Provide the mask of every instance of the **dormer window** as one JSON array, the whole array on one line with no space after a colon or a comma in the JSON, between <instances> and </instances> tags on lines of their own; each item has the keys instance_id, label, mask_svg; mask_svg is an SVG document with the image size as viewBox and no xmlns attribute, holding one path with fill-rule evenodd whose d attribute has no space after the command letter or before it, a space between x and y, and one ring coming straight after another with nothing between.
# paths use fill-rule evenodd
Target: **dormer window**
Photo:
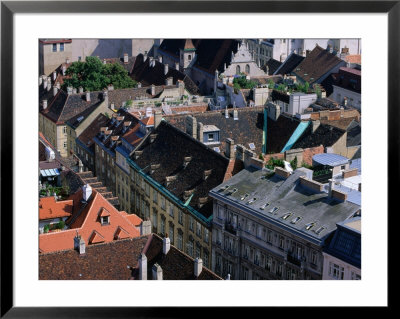
<instances>
[{"instance_id":1,"label":"dormer window","mask_svg":"<svg viewBox=\"0 0 400 319\"><path fill-rule=\"evenodd\" d=\"M269 212L269 213L274 214L276 214L279 209L278 207L273 207Z\"/></svg>"},{"instance_id":2,"label":"dormer window","mask_svg":"<svg viewBox=\"0 0 400 319\"><path fill-rule=\"evenodd\" d=\"M105 225L109 225L110 223L110 216L103 216L99 219L101 220L101 224L102 226Z\"/></svg>"}]
</instances>

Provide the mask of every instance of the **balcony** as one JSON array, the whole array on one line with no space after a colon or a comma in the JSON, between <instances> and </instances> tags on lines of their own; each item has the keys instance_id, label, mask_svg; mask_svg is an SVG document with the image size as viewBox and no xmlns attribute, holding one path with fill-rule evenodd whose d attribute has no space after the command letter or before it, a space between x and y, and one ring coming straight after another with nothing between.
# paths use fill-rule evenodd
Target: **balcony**
<instances>
[{"instance_id":1,"label":"balcony","mask_svg":"<svg viewBox=\"0 0 400 319\"><path fill-rule=\"evenodd\" d=\"M287 256L287 261L299 267L301 267L302 260L296 255L295 255L288 253Z\"/></svg>"},{"instance_id":2,"label":"balcony","mask_svg":"<svg viewBox=\"0 0 400 319\"><path fill-rule=\"evenodd\" d=\"M225 225L225 231L226 231L234 235L235 237L237 234L236 228L233 224L226 222Z\"/></svg>"}]
</instances>

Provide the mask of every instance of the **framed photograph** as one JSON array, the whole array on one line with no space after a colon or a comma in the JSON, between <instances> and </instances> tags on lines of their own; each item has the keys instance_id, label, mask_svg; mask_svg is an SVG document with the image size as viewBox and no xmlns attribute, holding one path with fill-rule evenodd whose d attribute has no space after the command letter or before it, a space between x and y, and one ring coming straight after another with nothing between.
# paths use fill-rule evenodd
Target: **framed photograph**
<instances>
[{"instance_id":1,"label":"framed photograph","mask_svg":"<svg viewBox=\"0 0 400 319\"><path fill-rule=\"evenodd\" d=\"M393 202L394 182L399 176L397 167L399 162L398 103L400 1L218 1L1 1L1 192L1 317L70 318L186 317L197 311L211 307L218 314L245 307L285 307L294 313L306 312L308 307L331 307L330 311L344 307L371 307L390 308L388 267L389 203ZM362 58L359 69L363 68L362 94L362 151L363 165L362 215L362 280L224 280L219 282L167 280L161 281L101 280L39 280L39 246L37 228L38 182L38 133L40 125L38 114L38 78L44 71L39 62L41 55L39 39L143 39L236 39L246 47L244 39L356 39L363 45L357 54ZM64 50L64 44L56 44L55 50ZM212 141L217 136L211 133L207 137ZM108 223L107 217L102 216L101 223ZM244 69L235 72L239 74L250 70ZM282 63L289 55L281 55Z\"/></svg>"}]
</instances>

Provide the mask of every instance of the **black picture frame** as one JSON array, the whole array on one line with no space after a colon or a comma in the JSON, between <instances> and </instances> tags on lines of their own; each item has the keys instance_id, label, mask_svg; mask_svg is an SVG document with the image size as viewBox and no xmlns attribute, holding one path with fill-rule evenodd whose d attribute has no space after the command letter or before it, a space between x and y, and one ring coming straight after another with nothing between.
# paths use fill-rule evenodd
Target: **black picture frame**
<instances>
[{"instance_id":1,"label":"black picture frame","mask_svg":"<svg viewBox=\"0 0 400 319\"><path fill-rule=\"evenodd\" d=\"M72 6L70 1L1 1L1 184L0 188L1 200L0 222L1 248L1 317L12 318L136 318L165 317L169 318L190 317L198 311L189 307L125 308L104 307L100 308L56 307L41 307L35 308L13 307L13 268L12 237L13 222L12 218L13 202L9 199L13 198L13 114L10 110L13 103L13 17L15 13L123 13L131 12L156 13L204 12L227 13L241 12L252 13L262 12L269 13L281 12L286 13L388 13L388 110L390 115L388 119L388 166L390 170L388 177L388 197L389 211L396 191L395 183L398 178L399 150L399 105L400 41L400 1L281 1L217 1L96 1L95 7L93 1L76 1ZM205 315L224 316L229 309L215 308ZM309 311L305 308L292 307L286 310L301 315ZM391 305L391 297L388 301L389 307L383 307L378 310L389 310ZM334 308L329 311L338 314L341 310ZM245 314L248 310L241 308L239 312ZM388 236L388 248L391 242Z\"/></svg>"}]
</instances>

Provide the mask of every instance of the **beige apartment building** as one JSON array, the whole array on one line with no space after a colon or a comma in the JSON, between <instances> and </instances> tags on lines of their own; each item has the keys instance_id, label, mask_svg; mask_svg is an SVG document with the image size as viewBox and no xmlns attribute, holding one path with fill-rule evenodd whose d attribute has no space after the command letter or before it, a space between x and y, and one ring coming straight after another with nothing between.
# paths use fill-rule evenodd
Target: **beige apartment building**
<instances>
[{"instance_id":1,"label":"beige apartment building","mask_svg":"<svg viewBox=\"0 0 400 319\"><path fill-rule=\"evenodd\" d=\"M39 74L48 76L63 63L71 58L72 54L72 39L39 39Z\"/></svg>"}]
</instances>

